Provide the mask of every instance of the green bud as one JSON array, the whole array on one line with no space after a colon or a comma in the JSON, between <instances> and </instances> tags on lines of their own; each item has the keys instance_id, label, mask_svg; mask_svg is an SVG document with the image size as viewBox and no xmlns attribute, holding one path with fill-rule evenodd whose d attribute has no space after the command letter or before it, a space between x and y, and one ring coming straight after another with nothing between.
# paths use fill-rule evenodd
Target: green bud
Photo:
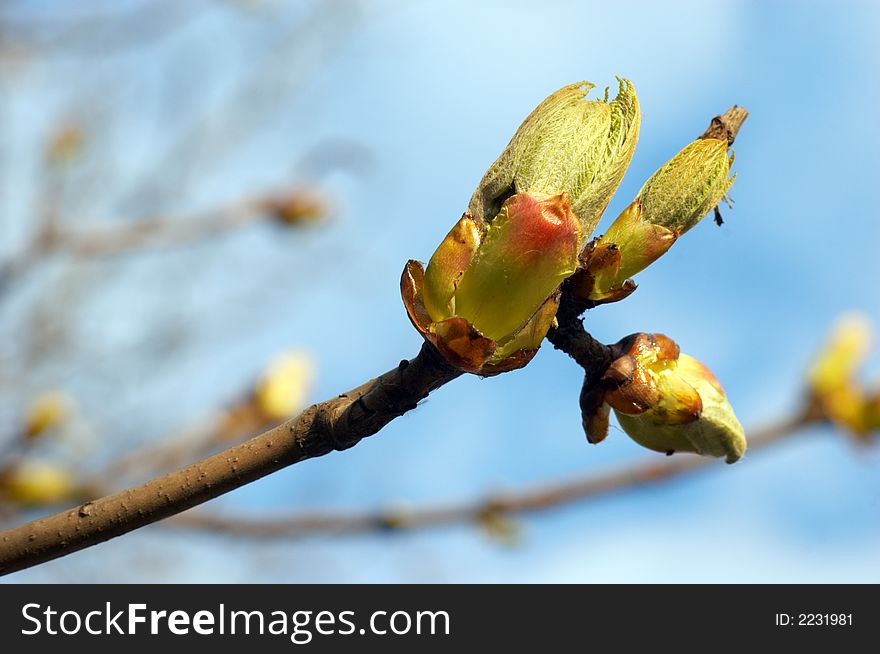
<instances>
[{"instance_id":1,"label":"green bud","mask_svg":"<svg viewBox=\"0 0 880 654\"><path fill-rule=\"evenodd\" d=\"M692 452L707 456L724 457L729 464L740 459L746 448L745 434L719 382L709 369L692 357L680 353L678 346L663 334L638 334L622 340L619 345L626 351L610 366L605 378L619 382L616 387L604 393L604 401L613 408L621 427L634 441L647 448L665 453Z\"/></svg>"},{"instance_id":2,"label":"green bud","mask_svg":"<svg viewBox=\"0 0 880 654\"><path fill-rule=\"evenodd\" d=\"M672 231L678 236L691 229L722 200L724 195L734 181L734 177L728 177L733 157L728 155L728 140L712 138L700 138L690 144L652 175L642 188L637 197L643 208L644 220Z\"/></svg>"},{"instance_id":3,"label":"green bud","mask_svg":"<svg viewBox=\"0 0 880 654\"><path fill-rule=\"evenodd\" d=\"M505 198L517 193L535 192L553 195L568 193L573 211L581 223L581 245L585 242L594 229L629 165L637 141L640 122L640 111L634 88L628 80L618 78L620 91L614 100L587 100L586 96L593 84L582 82L564 87L547 98L527 117L501 155L487 171L470 201L468 211L478 221L492 222Z\"/></svg>"},{"instance_id":4,"label":"green bud","mask_svg":"<svg viewBox=\"0 0 880 654\"><path fill-rule=\"evenodd\" d=\"M552 196L535 193L521 193L513 196L506 201L498 215L492 222L472 264L462 276L455 293L455 312L466 319L487 337L499 342L523 325L566 278L573 273L577 265L579 225L571 211L566 194Z\"/></svg>"},{"instance_id":5,"label":"green bud","mask_svg":"<svg viewBox=\"0 0 880 654\"><path fill-rule=\"evenodd\" d=\"M733 157L728 155L728 139L701 137L687 146L649 178L634 201L617 217L605 234L592 242L584 252L584 271L577 283L586 300L596 303L617 301L630 294L636 287L628 279L646 268L668 251L679 236L693 227L720 202L734 180L728 176Z\"/></svg>"}]
</instances>

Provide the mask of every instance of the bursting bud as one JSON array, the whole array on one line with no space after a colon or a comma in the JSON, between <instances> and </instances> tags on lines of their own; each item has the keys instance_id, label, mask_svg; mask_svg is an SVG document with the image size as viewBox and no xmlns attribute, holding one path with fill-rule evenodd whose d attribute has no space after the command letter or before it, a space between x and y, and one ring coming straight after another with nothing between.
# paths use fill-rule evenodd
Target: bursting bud
<instances>
[{"instance_id":1,"label":"bursting bud","mask_svg":"<svg viewBox=\"0 0 880 654\"><path fill-rule=\"evenodd\" d=\"M582 406L586 395L596 409L591 416L585 412L585 422L591 442L597 442L605 438L609 408L613 409L621 427L634 441L647 448L664 453L691 452L703 455L726 458L727 463L733 463L741 458L746 448L745 434L719 382L709 369L692 357L681 353L677 344L663 334L637 334L624 338L614 347L621 355L612 362L601 381L601 391L585 389Z\"/></svg>"},{"instance_id":2,"label":"bursting bud","mask_svg":"<svg viewBox=\"0 0 880 654\"><path fill-rule=\"evenodd\" d=\"M534 355L554 319L559 301L559 285L577 269L578 255L621 180L631 158L638 137L640 111L631 82L619 78L620 92L613 101L584 99L593 85L585 82L564 87L544 100L525 120L499 158L491 165L471 198L467 211L436 250L427 267L411 259L401 279L401 292L411 321L422 335L452 364L471 373L490 375L524 366Z\"/></svg>"},{"instance_id":3,"label":"bursting bud","mask_svg":"<svg viewBox=\"0 0 880 654\"><path fill-rule=\"evenodd\" d=\"M524 366L534 356L554 317L559 303L558 287L576 268L581 225L572 212L567 194L519 193L507 199L496 217L487 227L465 214L438 247L425 270L419 261L408 261L401 280L401 293L413 326L452 364L466 371L484 375L491 375Z\"/></svg>"},{"instance_id":4,"label":"bursting bud","mask_svg":"<svg viewBox=\"0 0 880 654\"><path fill-rule=\"evenodd\" d=\"M485 174L469 203L468 212L477 222L491 222L498 213L504 200L512 194L533 192L555 195L563 192L568 193L572 210L579 220L581 228L580 241L581 246L589 238L627 169L638 138L640 122L640 109L633 85L627 80L618 78L619 90L617 97L609 103L607 89L604 100L587 100L586 96L594 85L585 81L564 87L546 98L523 122L503 152Z\"/></svg>"},{"instance_id":5,"label":"bursting bud","mask_svg":"<svg viewBox=\"0 0 880 654\"><path fill-rule=\"evenodd\" d=\"M634 201L623 211L604 234L589 245L583 255L583 279L578 280L579 293L593 303L613 302L622 299L634 291L636 286L629 278L646 268L664 254L680 236L692 228L721 201L734 180L729 174L733 156L728 154L728 138L701 137L687 146L649 178Z\"/></svg>"}]
</instances>

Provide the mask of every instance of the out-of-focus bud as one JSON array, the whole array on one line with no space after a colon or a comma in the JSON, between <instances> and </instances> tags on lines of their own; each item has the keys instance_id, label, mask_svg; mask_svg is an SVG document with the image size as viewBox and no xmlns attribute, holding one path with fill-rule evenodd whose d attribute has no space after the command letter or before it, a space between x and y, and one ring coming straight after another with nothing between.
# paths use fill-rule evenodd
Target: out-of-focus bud
<instances>
[{"instance_id":1,"label":"out-of-focus bud","mask_svg":"<svg viewBox=\"0 0 880 654\"><path fill-rule=\"evenodd\" d=\"M727 139L700 138L687 146L649 178L634 201L615 220L604 235L594 240L584 252L581 279L575 280L579 295L594 303L612 302L622 299L636 289L630 278L661 257L680 236L692 228L721 201L735 178L728 175L734 156L729 156Z\"/></svg>"},{"instance_id":2,"label":"out-of-focus bud","mask_svg":"<svg viewBox=\"0 0 880 654\"><path fill-rule=\"evenodd\" d=\"M661 334L635 334L620 341L615 347L621 354L609 367L602 380L604 388L596 391L604 405L593 403L602 409L595 412L596 416L585 416L585 425L594 429L587 434L591 442L603 440L607 431L607 407L613 408L621 427L636 442L647 448L669 454L676 452L692 452L713 457L725 457L728 464L740 459L746 448L745 434L718 380L704 365L692 357L680 353L679 347L669 338Z\"/></svg>"},{"instance_id":3,"label":"out-of-focus bud","mask_svg":"<svg viewBox=\"0 0 880 654\"><path fill-rule=\"evenodd\" d=\"M865 316L855 313L849 313L840 317L832 329L831 334L810 368L808 374L808 385L813 394L821 396L850 384L865 361L871 347L872 331L870 322Z\"/></svg>"},{"instance_id":4,"label":"out-of-focus bud","mask_svg":"<svg viewBox=\"0 0 880 654\"><path fill-rule=\"evenodd\" d=\"M68 164L76 158L82 150L85 140L84 134L80 126L73 124L68 124L63 126L53 134L46 148L46 160L53 165L64 165Z\"/></svg>"},{"instance_id":5,"label":"out-of-focus bud","mask_svg":"<svg viewBox=\"0 0 880 654\"><path fill-rule=\"evenodd\" d=\"M300 226L316 224L327 218L329 212L326 200L315 190L307 188L300 188L288 193L266 200L263 204L263 209L275 217L283 224L289 226Z\"/></svg>"},{"instance_id":6,"label":"out-of-focus bud","mask_svg":"<svg viewBox=\"0 0 880 654\"><path fill-rule=\"evenodd\" d=\"M520 544L522 540L522 531L519 524L508 515L506 515L491 506L478 513L475 519L488 538L502 545L509 546L514 546Z\"/></svg>"},{"instance_id":7,"label":"out-of-focus bud","mask_svg":"<svg viewBox=\"0 0 880 654\"><path fill-rule=\"evenodd\" d=\"M254 395L257 405L264 416L272 420L286 419L298 413L304 408L313 382L315 366L310 355L302 351L291 351L283 353L271 361L258 383Z\"/></svg>"},{"instance_id":8,"label":"out-of-focus bud","mask_svg":"<svg viewBox=\"0 0 880 654\"><path fill-rule=\"evenodd\" d=\"M507 199L496 217L487 227L465 214L436 250L425 270L418 261L409 260L401 280L402 296L410 318L417 330L452 364L468 372L490 375L524 366L533 357L550 326L558 306L560 283L576 269L581 226L571 210L567 194L519 193Z\"/></svg>"},{"instance_id":9,"label":"out-of-focus bud","mask_svg":"<svg viewBox=\"0 0 880 654\"><path fill-rule=\"evenodd\" d=\"M34 439L40 437L50 431L58 428L68 421L73 413L73 401L67 394L61 391L50 391L41 394L34 398L25 410L22 432L25 439Z\"/></svg>"},{"instance_id":10,"label":"out-of-focus bud","mask_svg":"<svg viewBox=\"0 0 880 654\"><path fill-rule=\"evenodd\" d=\"M880 417L875 406L876 401L866 396L857 378L858 371L866 360L872 342L872 331L870 321L860 314L851 313L843 316L836 323L826 343L808 371L808 385L810 401L820 414L859 437L864 437L868 432L880 427Z\"/></svg>"},{"instance_id":11,"label":"out-of-focus bud","mask_svg":"<svg viewBox=\"0 0 880 654\"><path fill-rule=\"evenodd\" d=\"M638 137L640 118L639 104L632 84L627 80L618 78L620 91L615 99L594 100L585 99L593 84L582 82L564 87L545 99L524 121L502 154L487 171L469 203L468 212L477 222L490 222L498 212L503 201L512 194L534 192L554 195L568 192L572 210L581 223L580 245L584 243L594 229L629 165Z\"/></svg>"},{"instance_id":12,"label":"out-of-focus bud","mask_svg":"<svg viewBox=\"0 0 880 654\"><path fill-rule=\"evenodd\" d=\"M0 496L8 501L28 506L44 505L62 502L74 496L76 488L72 474L62 466L48 461L26 460L15 464L0 473Z\"/></svg>"}]
</instances>

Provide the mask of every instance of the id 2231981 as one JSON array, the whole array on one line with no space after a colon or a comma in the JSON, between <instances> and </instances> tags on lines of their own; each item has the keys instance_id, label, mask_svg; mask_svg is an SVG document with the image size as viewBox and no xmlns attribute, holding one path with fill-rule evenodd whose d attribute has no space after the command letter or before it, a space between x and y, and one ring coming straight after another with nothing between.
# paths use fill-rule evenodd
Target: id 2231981
<instances>
[{"instance_id":1,"label":"id 2231981","mask_svg":"<svg viewBox=\"0 0 880 654\"><path fill-rule=\"evenodd\" d=\"M849 613L799 613L795 614L783 613L777 613L775 616L775 626L852 626L853 622L853 615Z\"/></svg>"}]
</instances>

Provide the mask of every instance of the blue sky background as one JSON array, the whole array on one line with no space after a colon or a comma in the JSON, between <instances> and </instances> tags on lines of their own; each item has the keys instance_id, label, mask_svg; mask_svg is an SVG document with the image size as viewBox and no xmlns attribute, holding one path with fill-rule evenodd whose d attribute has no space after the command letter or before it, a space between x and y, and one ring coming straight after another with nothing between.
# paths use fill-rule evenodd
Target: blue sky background
<instances>
[{"instance_id":1,"label":"blue sky background","mask_svg":"<svg viewBox=\"0 0 880 654\"><path fill-rule=\"evenodd\" d=\"M426 259L462 211L475 185L529 111L552 90L585 79L603 88L619 74L634 81L644 116L636 155L601 227L630 202L647 176L704 129L709 118L737 102L751 111L735 146L738 175L722 229L707 219L639 278L640 288L630 299L589 313L587 329L608 343L634 331L664 332L716 371L746 427L772 420L796 408L804 369L837 314L855 308L880 323L880 229L874 206L880 89L880 6L871 2L496 2L335 3L325 16L316 4L263 3L252 13L214 2L161 38L107 57L98 46L70 57L25 57L2 68L2 251L19 248L32 224L40 140L59 116L74 114L115 154L66 211L71 222L208 207L288 179L305 152L328 139L357 141L371 153L369 175L334 174L323 180L339 207L339 218L320 232L284 234L263 225L188 248L85 264L79 277L98 287L78 303L69 350L52 356L22 382L4 386L3 414L8 419L25 398L49 384L67 387L116 453L170 431L234 397L276 351L293 346L311 349L319 366L313 400L330 397L415 354L421 340L406 318L396 289L406 259ZM505 547L471 526L391 536L325 537L293 542L236 541L154 527L11 577L9 581L502 582L880 582L880 450L857 448L833 429L813 428L790 442L692 477L522 518L519 544ZM298 465L215 501L212 508L258 515L301 508L351 508L460 499L652 458L615 427L606 443L589 447L581 432L577 400L581 374L567 358L546 347L525 370L489 380L462 378L352 450ZM3 364L12 371L24 358L22 319L27 300L65 275L61 263L35 274L5 305L1 327ZM194 124L208 143L180 173L180 156L162 157L168 142ZM241 107L223 100L237 80L261 67L261 81ZM22 3L19 16L44 15L50 3ZM143 190L138 181L148 172L165 186ZM248 134L231 147L221 145L238 130ZM177 337L170 355L161 345Z\"/></svg>"}]
</instances>

